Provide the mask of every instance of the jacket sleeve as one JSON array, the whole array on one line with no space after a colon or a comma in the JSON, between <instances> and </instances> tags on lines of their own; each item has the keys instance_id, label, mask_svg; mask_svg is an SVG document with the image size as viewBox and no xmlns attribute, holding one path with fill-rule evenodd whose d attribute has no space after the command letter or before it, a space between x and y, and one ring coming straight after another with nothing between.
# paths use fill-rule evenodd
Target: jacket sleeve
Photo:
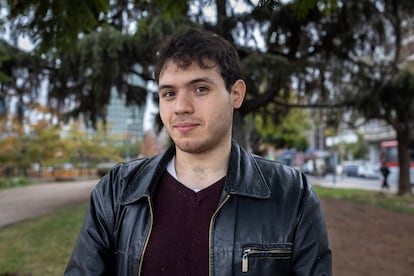
<instances>
[{"instance_id":1,"label":"jacket sleeve","mask_svg":"<svg viewBox=\"0 0 414 276\"><path fill-rule=\"evenodd\" d=\"M307 183L306 177L302 174L303 194L297 220L297 226L293 246L293 267L294 275L300 276L309 275L315 275L322 276L332 275L332 259L327 230L319 199L310 184Z\"/></svg>"},{"instance_id":2,"label":"jacket sleeve","mask_svg":"<svg viewBox=\"0 0 414 276\"><path fill-rule=\"evenodd\" d=\"M115 206L114 193L112 190L108 175L105 175L92 192L90 199L87 213L73 250L72 255L66 268L64 275L71 276L69 275L77 276L81 275L85 276L92 275L114 275L113 271L114 267L114 253L113 236L112 236L114 224L114 210Z\"/></svg>"}]
</instances>

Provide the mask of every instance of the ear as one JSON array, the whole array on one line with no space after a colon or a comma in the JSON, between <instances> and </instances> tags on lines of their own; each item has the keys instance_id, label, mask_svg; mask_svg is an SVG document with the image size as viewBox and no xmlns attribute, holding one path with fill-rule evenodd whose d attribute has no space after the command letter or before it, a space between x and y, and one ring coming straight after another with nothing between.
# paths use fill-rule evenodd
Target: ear
<instances>
[{"instance_id":1,"label":"ear","mask_svg":"<svg viewBox=\"0 0 414 276\"><path fill-rule=\"evenodd\" d=\"M245 82L241 79L237 79L239 80L235 81L232 87L231 91L231 95L233 108L237 109L241 106L245 96L246 90L246 86Z\"/></svg>"}]
</instances>

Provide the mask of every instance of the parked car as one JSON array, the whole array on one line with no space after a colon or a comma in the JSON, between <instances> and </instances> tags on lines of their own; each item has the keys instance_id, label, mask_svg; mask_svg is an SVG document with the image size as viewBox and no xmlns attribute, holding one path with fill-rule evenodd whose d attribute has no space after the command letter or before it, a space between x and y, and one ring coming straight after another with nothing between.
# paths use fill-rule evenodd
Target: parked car
<instances>
[{"instance_id":1,"label":"parked car","mask_svg":"<svg viewBox=\"0 0 414 276\"><path fill-rule=\"evenodd\" d=\"M326 165L325 160L321 158L316 158L318 159L310 160L306 161L301 167L302 172L303 172L306 174L317 176L324 176L326 173Z\"/></svg>"},{"instance_id":2,"label":"parked car","mask_svg":"<svg viewBox=\"0 0 414 276\"><path fill-rule=\"evenodd\" d=\"M359 177L368 178L372 178L379 179L380 177L380 175L379 166L371 163L366 162L361 165L358 166L358 175Z\"/></svg>"},{"instance_id":3,"label":"parked car","mask_svg":"<svg viewBox=\"0 0 414 276\"><path fill-rule=\"evenodd\" d=\"M115 162L104 162L97 164L96 168L97 172L97 175L100 177L102 177L110 171L116 164Z\"/></svg>"},{"instance_id":4,"label":"parked car","mask_svg":"<svg viewBox=\"0 0 414 276\"><path fill-rule=\"evenodd\" d=\"M358 176L359 167L360 165L352 163L348 163L350 164L343 164L342 169L342 171L343 175L347 176L351 176L356 177Z\"/></svg>"}]
</instances>

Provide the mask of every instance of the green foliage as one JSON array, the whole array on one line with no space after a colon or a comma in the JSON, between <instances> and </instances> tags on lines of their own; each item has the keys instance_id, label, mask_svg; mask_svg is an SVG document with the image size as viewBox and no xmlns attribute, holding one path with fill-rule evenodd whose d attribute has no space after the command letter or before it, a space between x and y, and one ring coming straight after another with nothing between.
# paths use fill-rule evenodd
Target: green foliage
<instances>
[{"instance_id":1,"label":"green foliage","mask_svg":"<svg viewBox=\"0 0 414 276\"><path fill-rule=\"evenodd\" d=\"M277 120L279 116L286 113L286 108L277 104L272 104L276 100L283 101L287 101L291 94L291 90L289 88L290 81L293 71L292 65L285 57L269 54L252 54L242 60L242 64L244 76L248 90L242 110L245 113L253 112L260 108L266 108L267 112L271 113L273 118ZM268 104L263 104L265 100ZM268 109L267 105L271 105Z\"/></svg>"},{"instance_id":2,"label":"green foliage","mask_svg":"<svg viewBox=\"0 0 414 276\"><path fill-rule=\"evenodd\" d=\"M338 144L332 146L331 149L332 150L336 151L342 153L340 154L342 155L338 157L343 161L344 160L369 160L369 156L368 155L369 151L368 144L364 138L363 134L358 131L354 131L357 136L357 142L352 142L350 143L342 141Z\"/></svg>"},{"instance_id":3,"label":"green foliage","mask_svg":"<svg viewBox=\"0 0 414 276\"><path fill-rule=\"evenodd\" d=\"M87 124L94 126L100 121L105 122L107 106L109 102L111 88L116 87L119 93L125 94L127 103L144 105L146 97L145 81L152 79L152 66L155 53L153 48L171 34L191 25L190 21L186 16L189 10L189 1L184 0L174 1L157 1L117 2L103 0L83 1L45 1L31 0L29 1L8 1L4 11L9 13L9 17L2 23L10 27L14 40L23 35L34 42L35 49L31 52L39 57L39 70L34 73L39 79L46 78L49 82L48 88L51 107L60 115L59 119L67 120L71 117L78 118L82 116ZM11 79L0 69L1 82L8 80L12 89L18 86L16 79ZM1 68L8 68L14 72L22 72L16 63ZM33 89L35 80L31 79L29 83ZM140 79L142 83L134 83L133 79ZM23 93L31 96L32 91L28 90ZM143 69L137 71L137 64ZM6 100L11 96L5 95ZM131 28L135 24L135 30Z\"/></svg>"},{"instance_id":4,"label":"green foliage","mask_svg":"<svg viewBox=\"0 0 414 276\"><path fill-rule=\"evenodd\" d=\"M54 126L47 123L47 122L43 120L34 125L33 124L33 129L30 135L26 137L23 141L25 142L26 154L29 160L33 163L37 163L43 166L50 166L55 164L64 163L67 158L61 153L66 152L67 144L60 137L60 130L58 126ZM42 145L49 145L46 147L40 146Z\"/></svg>"},{"instance_id":5,"label":"green foliage","mask_svg":"<svg viewBox=\"0 0 414 276\"><path fill-rule=\"evenodd\" d=\"M331 15L332 13L338 9L338 1L336 0L322 0L324 1L316 0L300 0L295 3L297 11L299 18L304 18L308 14L309 10L313 9L316 6L322 12L327 15Z\"/></svg>"},{"instance_id":6,"label":"green foliage","mask_svg":"<svg viewBox=\"0 0 414 276\"><path fill-rule=\"evenodd\" d=\"M70 1L62 1L58 0L44 1L33 0L23 1L15 1L9 0L8 3L10 7L10 19L14 21L15 34L25 34L32 38L35 43L40 45L40 52L48 52L56 48L71 48L78 37L80 33L88 33L95 30L99 23L99 18L108 11L109 5L109 1L105 0L96 0L84 1L80 0ZM20 15L29 15L24 18Z\"/></svg>"},{"instance_id":7,"label":"green foliage","mask_svg":"<svg viewBox=\"0 0 414 276\"><path fill-rule=\"evenodd\" d=\"M39 80L41 68L45 65L40 58L30 53L28 53L17 48L2 40L0 40L0 102L3 101L7 102L11 100L11 95L18 97L21 104L23 97L34 99L37 97L39 90L39 86L40 80Z\"/></svg>"},{"instance_id":8,"label":"green foliage","mask_svg":"<svg viewBox=\"0 0 414 276\"><path fill-rule=\"evenodd\" d=\"M361 134L362 133L356 132L358 139L356 144L352 145L351 146L354 159L367 159L368 149L368 145L364 139L363 135Z\"/></svg>"},{"instance_id":9,"label":"green foliage","mask_svg":"<svg viewBox=\"0 0 414 276\"><path fill-rule=\"evenodd\" d=\"M16 187L25 186L31 184L27 179L20 177L13 177L9 178L0 178L0 190L3 189L7 189Z\"/></svg>"},{"instance_id":10,"label":"green foliage","mask_svg":"<svg viewBox=\"0 0 414 276\"><path fill-rule=\"evenodd\" d=\"M378 3L371 1L302 0L288 1L259 1L257 6L246 0L246 12L228 13L234 3L230 1L201 1L190 6L190 1L140 1L132 3L112 2L103 0L62 2L30 0L26 1L8 1L10 13L10 25L19 35L24 34L38 42L36 46L47 50L41 60L50 64L40 65L48 71L51 85L49 96L58 101L58 105L65 104L75 107L67 115L77 117L81 114L94 125L106 116L104 107L108 104L111 87L115 86L119 92L128 95L127 101L143 104L146 90L125 81L130 74L136 74L144 81L150 80L155 47L170 34L188 27L202 28L216 31L233 41L238 48L245 71L245 77L249 88L247 98L241 110L243 117L272 103L274 121L280 115L280 97L286 97L293 91L289 88L293 78L298 84L298 94L309 99L317 95L317 104L340 104L349 106L359 104L359 93L343 93L343 91L364 91L374 97L367 87L375 87L369 80L366 87L360 85L365 77L392 72L383 68L396 68L377 55L378 49L393 54L392 35L387 37L386 32L391 22L400 22L405 14L414 9L411 1L400 1L393 7L391 1L383 0ZM208 6L216 8L217 16L216 22L201 16L203 8ZM259 28L265 45L259 45L255 36ZM140 64L142 72L137 73L134 69L135 64ZM353 82L344 84L344 78L349 79ZM269 107L261 110L269 113ZM1 79L6 79L2 71ZM358 89L354 89L355 84L359 85Z\"/></svg>"},{"instance_id":11,"label":"green foliage","mask_svg":"<svg viewBox=\"0 0 414 276\"><path fill-rule=\"evenodd\" d=\"M181 16L186 16L188 11L188 7L190 3L189 1L185 0L153 0L153 5L157 7L160 7L160 15L165 18L169 19L173 19L180 15Z\"/></svg>"},{"instance_id":12,"label":"green foliage","mask_svg":"<svg viewBox=\"0 0 414 276\"><path fill-rule=\"evenodd\" d=\"M394 109L398 115L404 118L406 116L406 120L411 121L414 117L412 114L414 113L414 66L411 70L405 69L398 71L387 86L384 88L386 94L383 100L385 104L389 105L390 110Z\"/></svg>"},{"instance_id":13,"label":"green foliage","mask_svg":"<svg viewBox=\"0 0 414 276\"><path fill-rule=\"evenodd\" d=\"M145 84L136 68L139 60L138 55L142 54L138 49L142 46L136 42L134 37L123 33L112 27L107 26L98 31L82 37L71 51L66 51L62 57L61 64L51 73L50 78L54 81L49 89L49 97L58 99L63 102L66 98L74 97L76 103L76 107L66 114L62 114L68 118L73 117L77 118L84 113L86 122L94 126L100 121L104 122L106 117L106 111L105 107L109 104L112 88L116 87L119 93L127 95L127 100L129 104L135 104L142 105L145 101L146 95ZM130 81L133 77L139 81ZM80 85L72 85L75 83Z\"/></svg>"},{"instance_id":14,"label":"green foliage","mask_svg":"<svg viewBox=\"0 0 414 276\"><path fill-rule=\"evenodd\" d=\"M18 1L9 0L5 11L11 11L7 23L16 36L25 35L34 41L36 47L31 56L26 56L28 63L11 62L6 66L7 61L16 61L15 52L11 51L0 62L0 79L8 85L1 87L0 101L10 100L9 90L17 93L22 102L28 94L33 101L41 79L47 78L50 84L49 93L51 107L58 113L65 109L64 115L77 118L81 116L93 125L105 119L111 89L115 87L119 92L127 95L127 102L145 104L146 87L128 83L132 76L139 78L144 82L151 81L156 46L173 33L191 27L215 31L233 42L239 53L244 68L248 91L246 99L239 111L240 118L259 113L279 124L292 104L287 101L293 93L302 105L337 108L352 110L356 115L385 120L393 126L402 141L412 140L413 118L411 72L405 68L401 37L406 31L404 26L410 26L414 5L412 0L347 1L327 0L258 1L243 1L245 10L236 10L239 1L222 0L192 1L185 0L171 1L111 1L103 0L81 1L38 0ZM340 116L328 116L329 123L335 125ZM204 12L208 6L215 11L208 19ZM407 179L405 183L405 189L409 190ZM136 70L138 63L142 70ZM20 86L24 78L24 87Z\"/></svg>"},{"instance_id":15,"label":"green foliage","mask_svg":"<svg viewBox=\"0 0 414 276\"><path fill-rule=\"evenodd\" d=\"M128 142L126 143L121 144L116 147L118 151L118 154L124 158L129 158L133 159L138 157L140 155L141 151L141 145L142 145L141 141L138 140L133 143Z\"/></svg>"},{"instance_id":16,"label":"green foliage","mask_svg":"<svg viewBox=\"0 0 414 276\"><path fill-rule=\"evenodd\" d=\"M84 131L81 131L79 127L79 123L76 122L72 124L67 136L63 140L66 145L66 150L64 154L66 161L72 163L77 168L82 167L86 165L89 168L94 168L99 162L109 161L118 162L123 160L117 147L111 137L108 138L102 125L98 128L96 133L91 137L87 137Z\"/></svg>"},{"instance_id":17,"label":"green foliage","mask_svg":"<svg viewBox=\"0 0 414 276\"><path fill-rule=\"evenodd\" d=\"M0 160L1 164L0 168L6 173L10 170L17 168L17 174L24 176L32 165L37 164L40 170L48 166L58 167L66 163L70 163L76 168L94 168L99 163L108 161L117 162L124 160L126 153L119 144L120 140L116 137L107 137L103 127L98 128L96 134L91 137L87 137L86 133L80 130L80 123L72 123L69 130L62 136L63 129L58 125L49 125L46 121L42 120L33 126L31 133L23 136L10 135L10 137L0 140ZM137 142L126 146L130 156L136 157L139 155L140 143Z\"/></svg>"},{"instance_id":18,"label":"green foliage","mask_svg":"<svg viewBox=\"0 0 414 276\"><path fill-rule=\"evenodd\" d=\"M255 118L256 128L263 138L263 142L273 145L275 148L280 149L294 148L300 151L305 151L309 146L309 142L307 136L307 132L312 128L308 115L306 111L301 109L291 109L283 119L279 122L274 121L269 117L256 116Z\"/></svg>"}]
</instances>

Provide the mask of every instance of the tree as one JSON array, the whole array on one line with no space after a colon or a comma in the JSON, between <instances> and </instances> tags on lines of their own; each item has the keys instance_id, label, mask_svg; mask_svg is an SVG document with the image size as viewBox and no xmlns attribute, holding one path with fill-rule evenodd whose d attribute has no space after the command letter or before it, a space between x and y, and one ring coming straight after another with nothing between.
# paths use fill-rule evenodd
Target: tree
<instances>
[{"instance_id":1,"label":"tree","mask_svg":"<svg viewBox=\"0 0 414 276\"><path fill-rule=\"evenodd\" d=\"M34 57L38 57L39 67L33 70L37 76L36 81L45 78L49 81L48 92L49 106L64 119L83 117L88 125L96 126L99 121L106 121L106 107L109 103L111 87L116 87L119 93L125 93L128 104L145 104L146 90L134 81L137 77L145 81L152 79L152 67L154 54L154 45L162 41L165 36L172 33L174 28L180 25L175 23L182 21L188 24L189 20L181 18L188 7L187 1L138 1L134 2L98 0L88 1L66 1L54 0L46 2L37 0L27 1L13 1L8 2L9 14L8 19L12 34L11 41L17 41L18 36L25 35L31 38L35 46L32 52ZM5 69L19 70L19 64L10 64L0 68L2 73ZM26 95L40 90L40 86L31 86L31 91L26 91ZM10 80L16 89L18 81ZM137 26L139 24L139 31L130 31ZM16 45L12 45L13 51L18 51ZM11 89L5 86L3 92ZM176 19L171 20L173 13Z\"/></svg>"},{"instance_id":2,"label":"tree","mask_svg":"<svg viewBox=\"0 0 414 276\"><path fill-rule=\"evenodd\" d=\"M414 9L414 4L410 1L383 0L385 1L346 1L341 8L335 14L342 23L338 26L349 27L335 37L342 50L330 59L330 64L336 63L339 67L324 73L330 73L328 82L338 88L337 100L342 101L358 115L362 114L366 119L383 119L396 130L399 147L399 155L400 173L398 194L411 194L409 174L409 145L414 139L412 131L414 116L414 99L413 72L402 53L402 38L404 31L404 25L412 30L414 26L411 14Z\"/></svg>"},{"instance_id":3,"label":"tree","mask_svg":"<svg viewBox=\"0 0 414 276\"><path fill-rule=\"evenodd\" d=\"M404 25L409 30L414 28L412 13L414 6L412 1L385 0L379 1L351 1L335 1L337 4L327 13L322 8L327 6L317 1L290 1L287 5L277 1L265 1L272 4L272 9L264 11L271 22L265 30L267 53L284 58L293 70L289 77L295 81L298 92L308 96L307 105L334 107L352 111L358 116L362 115L367 119L382 119L392 125L396 131L399 144L400 173L398 194L411 194L409 175L409 164L408 147L414 137L412 133L414 117L413 108L414 108L413 77L410 65L404 64L402 53L402 36L404 32ZM298 17L295 12L300 4L309 3L308 9ZM274 83L269 89L284 88Z\"/></svg>"},{"instance_id":4,"label":"tree","mask_svg":"<svg viewBox=\"0 0 414 276\"><path fill-rule=\"evenodd\" d=\"M81 123L78 121L74 121L69 124L69 128L66 133L63 139L65 146L62 150L65 157L65 161L73 164L75 168L85 168L83 167L94 168L98 163L107 162L119 162L124 160L122 153L119 149L118 142L121 140L113 137L109 137L104 131L104 126L101 124L98 125L95 132L90 135L86 135L85 131L81 129Z\"/></svg>"},{"instance_id":5,"label":"tree","mask_svg":"<svg viewBox=\"0 0 414 276\"><path fill-rule=\"evenodd\" d=\"M356 133L358 141L354 144L350 144L349 147L352 151L352 155L354 159L361 159L365 160L368 153L368 146L364 139L363 135L357 131Z\"/></svg>"},{"instance_id":6,"label":"tree","mask_svg":"<svg viewBox=\"0 0 414 276\"><path fill-rule=\"evenodd\" d=\"M0 117L7 117L7 106L13 97L18 99L16 106L16 114L21 123L24 116L24 105L34 103L38 95L39 89L42 78L41 78L39 73L45 65L40 58L35 55L28 53L17 48L2 40L0 40Z\"/></svg>"},{"instance_id":7,"label":"tree","mask_svg":"<svg viewBox=\"0 0 414 276\"><path fill-rule=\"evenodd\" d=\"M16 122L12 130L1 132L7 136L0 140L0 169L4 169L6 172L15 173L22 175L27 176L27 170L34 164L38 165L39 173L46 167L57 167L61 166L65 163L70 163L76 168L95 168L97 164L105 161L118 162L124 160L121 155L121 149L112 140L102 134L100 126L97 131L92 137L87 138L84 132L79 129L80 122L74 122L70 124L70 128L65 131L60 124L51 124L48 120L42 119L34 123L29 125L29 131L25 134L21 123Z\"/></svg>"},{"instance_id":8,"label":"tree","mask_svg":"<svg viewBox=\"0 0 414 276\"><path fill-rule=\"evenodd\" d=\"M127 94L127 102L143 103L146 91L135 83L129 82L131 76L138 76L145 82L152 80L154 47L169 35L189 27L201 28L217 32L229 40L237 47L242 63L248 88L248 94L242 107L235 115L235 138L245 145L243 122L249 114L265 112L277 125L286 114L287 107L311 107L326 108L324 117L337 119L346 110L353 110L368 118L383 118L396 128L400 147L400 175L399 194L410 193L406 148L411 138L412 107L407 105L412 102L411 71L401 66L402 22L410 22L410 14L414 9L414 4L409 0L294 0L290 1L272 0L262 0L257 3L251 1L209 0L187 1L111 1L103 0L62 2L57 0L45 1L9 1L10 25L17 35L23 33L33 38L36 43L35 53L40 64L37 76L48 77L50 84L49 88L50 106L68 116L76 117L81 115L94 126L98 120L105 120L105 106L108 102L110 88L114 86L122 93ZM289 102L291 93L295 93L296 103ZM393 101L389 97L392 90Z\"/></svg>"},{"instance_id":9,"label":"tree","mask_svg":"<svg viewBox=\"0 0 414 276\"><path fill-rule=\"evenodd\" d=\"M276 149L296 149L299 151L306 151L310 146L307 136L307 132L311 130L312 126L306 111L301 109L290 109L285 118L279 123L275 124L271 117L266 117L261 114L255 117L255 124L258 131L263 138L263 142L273 145Z\"/></svg>"},{"instance_id":10,"label":"tree","mask_svg":"<svg viewBox=\"0 0 414 276\"><path fill-rule=\"evenodd\" d=\"M17 120L17 118L14 118L14 123L9 128L3 127L1 128L2 132L1 133L3 137L0 141L0 162L2 169L6 170L6 175L16 173L16 169L19 174L23 175L27 175L27 170L30 165L30 160L27 155L28 154L27 149L28 139L24 135L24 128L22 123Z\"/></svg>"},{"instance_id":11,"label":"tree","mask_svg":"<svg viewBox=\"0 0 414 276\"><path fill-rule=\"evenodd\" d=\"M52 125L46 120L41 120L36 123L31 125L32 129L29 135L26 135L26 145L27 159L30 160L30 165L35 163L39 164L40 171L47 166L51 166L56 164L63 163L65 159L64 155L58 153L67 151L67 146L61 138L60 135L60 129L58 125ZM41 146L46 145L48 146Z\"/></svg>"}]
</instances>

